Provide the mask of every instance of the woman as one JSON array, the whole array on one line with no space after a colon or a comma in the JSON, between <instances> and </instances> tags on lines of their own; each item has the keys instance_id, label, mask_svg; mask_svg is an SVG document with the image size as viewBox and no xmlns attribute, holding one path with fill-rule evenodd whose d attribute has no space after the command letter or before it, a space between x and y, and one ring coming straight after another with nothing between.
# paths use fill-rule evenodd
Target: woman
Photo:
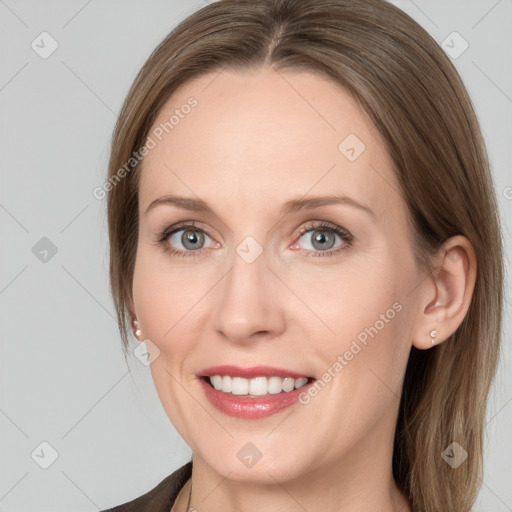
<instances>
[{"instance_id":1,"label":"woman","mask_svg":"<svg viewBox=\"0 0 512 512\"><path fill-rule=\"evenodd\" d=\"M208 5L179 24L146 61L127 96L114 133L107 182L111 285L126 352L129 327L146 348L154 383L166 413L193 452L192 460L145 494L111 511L358 510L453 512L469 510L477 497L482 475L482 438L486 399L497 366L502 310L502 253L499 220L486 151L470 99L453 65L432 38L405 13L381 0L225 0Z\"/></svg>"}]
</instances>

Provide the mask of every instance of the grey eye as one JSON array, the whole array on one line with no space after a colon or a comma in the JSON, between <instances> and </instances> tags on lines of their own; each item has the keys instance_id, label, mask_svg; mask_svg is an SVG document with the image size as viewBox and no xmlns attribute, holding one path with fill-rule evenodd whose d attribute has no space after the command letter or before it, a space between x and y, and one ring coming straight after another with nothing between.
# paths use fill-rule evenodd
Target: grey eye
<instances>
[{"instance_id":1,"label":"grey eye","mask_svg":"<svg viewBox=\"0 0 512 512\"><path fill-rule=\"evenodd\" d=\"M180 250L195 250L202 249L205 243L206 238L207 239L211 240L210 237L200 230L182 229L172 234L169 239L171 244L172 245Z\"/></svg>"},{"instance_id":2,"label":"grey eye","mask_svg":"<svg viewBox=\"0 0 512 512\"><path fill-rule=\"evenodd\" d=\"M336 233L330 230L326 229L317 229L308 231L302 235L299 241L305 239L306 243L304 249L311 250L318 250L323 251L332 249L335 245L336 241L336 237L341 241L340 236Z\"/></svg>"}]
</instances>

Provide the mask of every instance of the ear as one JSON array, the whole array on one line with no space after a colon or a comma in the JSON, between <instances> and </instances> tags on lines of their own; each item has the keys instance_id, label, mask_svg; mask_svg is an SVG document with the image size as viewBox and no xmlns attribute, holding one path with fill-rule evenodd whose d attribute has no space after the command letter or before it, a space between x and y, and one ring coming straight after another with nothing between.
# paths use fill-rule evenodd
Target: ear
<instances>
[{"instance_id":1,"label":"ear","mask_svg":"<svg viewBox=\"0 0 512 512\"><path fill-rule=\"evenodd\" d=\"M436 256L436 268L421 285L419 290L420 294L419 315L413 333L412 345L421 350L427 349L444 341L454 333L462 322L468 310L472 297L476 280L476 258L473 247L466 237L459 235L447 240L440 249ZM430 333L436 330L436 335L432 338Z\"/></svg>"}]
</instances>

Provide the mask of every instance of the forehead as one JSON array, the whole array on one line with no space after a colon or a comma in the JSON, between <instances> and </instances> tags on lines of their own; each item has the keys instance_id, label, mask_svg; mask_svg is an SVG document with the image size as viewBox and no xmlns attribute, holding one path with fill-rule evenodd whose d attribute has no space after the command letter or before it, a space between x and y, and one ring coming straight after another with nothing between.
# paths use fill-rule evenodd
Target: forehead
<instances>
[{"instance_id":1,"label":"forehead","mask_svg":"<svg viewBox=\"0 0 512 512\"><path fill-rule=\"evenodd\" d=\"M399 194L392 164L379 133L353 97L343 89L320 75L304 71L284 72L265 67L254 70L214 72L186 83L174 93L159 114L149 133L154 145L143 161L139 194L141 211L156 197L168 193L197 196L222 209L236 208L240 202L249 207L268 209L272 204L277 207L287 199L309 194L340 193L356 197L372 206L376 212L395 207Z\"/></svg>"}]
</instances>

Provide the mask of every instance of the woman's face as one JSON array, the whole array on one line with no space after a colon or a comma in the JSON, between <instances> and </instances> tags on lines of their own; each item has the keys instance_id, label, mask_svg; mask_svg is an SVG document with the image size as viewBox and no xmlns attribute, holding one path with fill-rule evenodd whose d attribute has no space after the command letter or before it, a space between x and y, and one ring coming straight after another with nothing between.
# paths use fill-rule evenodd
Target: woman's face
<instances>
[{"instance_id":1,"label":"woman's face","mask_svg":"<svg viewBox=\"0 0 512 512\"><path fill-rule=\"evenodd\" d=\"M160 351L150 366L157 390L169 418L200 461L229 478L262 482L281 482L318 469L376 467L391 453L398 405L415 322L419 310L414 291L421 278L412 253L405 205L388 155L377 130L348 93L316 74L305 72L277 72L267 67L252 71L212 73L184 85L171 98L152 127L150 149L144 160L139 192L139 235L133 285L133 308L143 335ZM266 376L248 384L234 369L207 371L216 365L236 366L240 371L257 366L272 367L245 374L249 377ZM236 389L235 394L213 389L202 376L214 373L225 375L221 382ZM308 376L308 384L296 391L278 391L279 384L299 387L304 381L287 379L288 385L275 377ZM248 385L260 398L246 397ZM263 386L272 376L271 392Z\"/></svg>"}]
</instances>

